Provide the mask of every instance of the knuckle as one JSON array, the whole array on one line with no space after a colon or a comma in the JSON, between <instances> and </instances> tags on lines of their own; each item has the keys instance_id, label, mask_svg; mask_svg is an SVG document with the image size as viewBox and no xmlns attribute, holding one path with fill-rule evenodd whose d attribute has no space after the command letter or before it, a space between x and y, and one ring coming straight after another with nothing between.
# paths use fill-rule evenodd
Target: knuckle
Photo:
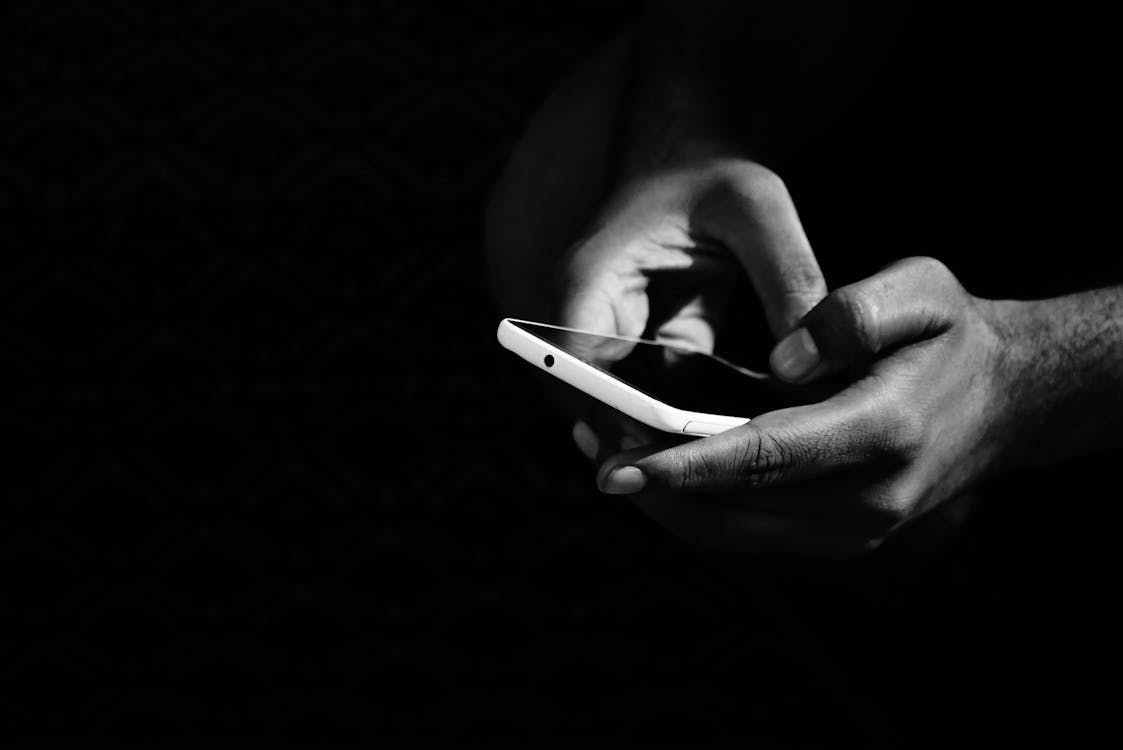
<instances>
[{"instance_id":1,"label":"knuckle","mask_svg":"<svg viewBox=\"0 0 1123 750\"><path fill-rule=\"evenodd\" d=\"M679 490L693 489L706 482L708 478L713 477L712 463L703 450L690 449L683 452L680 458L679 471L675 475L672 483L674 489Z\"/></svg>"},{"instance_id":2,"label":"knuckle","mask_svg":"<svg viewBox=\"0 0 1123 750\"><path fill-rule=\"evenodd\" d=\"M913 460L927 445L932 427L923 404L918 400L911 389L903 389L900 383L874 373L866 378L863 385L863 399L865 406L854 416L853 423L856 432L864 436L862 442L871 459L893 463L907 463Z\"/></svg>"},{"instance_id":3,"label":"knuckle","mask_svg":"<svg viewBox=\"0 0 1123 750\"><path fill-rule=\"evenodd\" d=\"M843 297L844 307L857 347L862 351L873 351L876 336L873 329L874 325L876 304L868 293L861 290L855 289Z\"/></svg>"},{"instance_id":4,"label":"knuckle","mask_svg":"<svg viewBox=\"0 0 1123 750\"><path fill-rule=\"evenodd\" d=\"M802 313L810 311L827 297L828 292L826 282L820 269L817 264L800 257L793 257L786 260L782 266L782 279L784 287L783 295L786 300L797 304L803 308Z\"/></svg>"},{"instance_id":5,"label":"knuckle","mask_svg":"<svg viewBox=\"0 0 1123 750\"><path fill-rule=\"evenodd\" d=\"M907 264L910 270L922 273L927 276L934 278L938 278L951 277L952 275L949 269L943 262L936 258L929 256L912 256L903 260L902 263Z\"/></svg>"},{"instance_id":6,"label":"knuckle","mask_svg":"<svg viewBox=\"0 0 1123 750\"><path fill-rule=\"evenodd\" d=\"M788 195L788 190L782 178L774 171L758 163L747 161L739 161L727 166L724 171L724 175L727 185L739 195L752 201L762 201L767 202L779 199L786 199Z\"/></svg>"},{"instance_id":7,"label":"knuckle","mask_svg":"<svg viewBox=\"0 0 1123 750\"><path fill-rule=\"evenodd\" d=\"M783 297L786 302L794 306L799 312L801 316L814 308L827 294L826 282L816 270L803 267L798 267L784 277L788 288ZM797 324L798 320L792 322L793 326Z\"/></svg>"},{"instance_id":8,"label":"knuckle","mask_svg":"<svg viewBox=\"0 0 1123 750\"><path fill-rule=\"evenodd\" d=\"M761 443L767 447L762 451L761 467L759 472L762 484L773 484L781 480L785 476L787 469L795 463L795 446L784 437L779 435L769 434Z\"/></svg>"},{"instance_id":9,"label":"knuckle","mask_svg":"<svg viewBox=\"0 0 1123 750\"><path fill-rule=\"evenodd\" d=\"M826 341L822 342L837 349L837 356L844 359L854 355L873 352L876 348L877 336L875 328L876 304L868 293L858 288L848 287L831 292L828 296L819 317Z\"/></svg>"},{"instance_id":10,"label":"knuckle","mask_svg":"<svg viewBox=\"0 0 1123 750\"><path fill-rule=\"evenodd\" d=\"M937 289L945 294L952 293L958 293L962 288L956 276L944 262L936 258L928 256L912 256L901 261L906 270L926 280L932 288Z\"/></svg>"},{"instance_id":11,"label":"knuckle","mask_svg":"<svg viewBox=\"0 0 1123 750\"><path fill-rule=\"evenodd\" d=\"M784 477L788 468L794 461L794 446L782 436L764 433L759 430L752 430L750 438L742 442L735 474L748 489L763 488L780 482Z\"/></svg>"},{"instance_id":12,"label":"knuckle","mask_svg":"<svg viewBox=\"0 0 1123 750\"><path fill-rule=\"evenodd\" d=\"M928 441L930 425L928 419L921 408L896 396L885 398L880 420L885 452L891 456L906 462L911 461L922 453Z\"/></svg>"}]
</instances>

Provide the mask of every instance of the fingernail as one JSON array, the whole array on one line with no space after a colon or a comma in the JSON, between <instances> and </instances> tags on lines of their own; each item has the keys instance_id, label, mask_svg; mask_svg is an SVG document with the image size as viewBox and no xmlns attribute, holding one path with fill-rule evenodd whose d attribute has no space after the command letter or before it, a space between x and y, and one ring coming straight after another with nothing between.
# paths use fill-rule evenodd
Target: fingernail
<instances>
[{"instance_id":1,"label":"fingernail","mask_svg":"<svg viewBox=\"0 0 1123 750\"><path fill-rule=\"evenodd\" d=\"M820 359L818 350L811 336L805 327L800 327L784 338L774 349L770 357L771 366L776 374L789 381L797 381L807 376L818 366Z\"/></svg>"},{"instance_id":2,"label":"fingernail","mask_svg":"<svg viewBox=\"0 0 1123 750\"><path fill-rule=\"evenodd\" d=\"M646 482L646 478L641 470L634 466L625 466L612 470L603 481L602 491L607 494L632 494L643 489Z\"/></svg>"},{"instance_id":3,"label":"fingernail","mask_svg":"<svg viewBox=\"0 0 1123 750\"><path fill-rule=\"evenodd\" d=\"M572 430L572 438L583 455L590 460L595 460L599 449L599 440L596 435L588 425L582 421L577 421Z\"/></svg>"}]
</instances>

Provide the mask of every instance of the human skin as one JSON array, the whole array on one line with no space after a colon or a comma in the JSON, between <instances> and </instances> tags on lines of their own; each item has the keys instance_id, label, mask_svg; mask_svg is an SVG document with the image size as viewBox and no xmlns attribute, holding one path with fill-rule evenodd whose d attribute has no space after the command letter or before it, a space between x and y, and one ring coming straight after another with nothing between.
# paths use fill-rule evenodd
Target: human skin
<instances>
[{"instance_id":1,"label":"human skin","mask_svg":"<svg viewBox=\"0 0 1123 750\"><path fill-rule=\"evenodd\" d=\"M647 6L628 49L617 43L563 86L539 112L502 179L488 222L493 280L505 312L608 335L644 336L711 352L738 274L750 280L776 341L826 294L827 286L785 183L759 156L777 157L793 149L806 130L845 100L870 64L851 49L841 56L836 49L871 27L863 17L848 20L826 12L794 24L793 11L751 9L721 0L701 0L695 3L657 2ZM643 425L556 385L546 385L571 413L597 430L599 447L651 437ZM765 69L784 56L799 94L755 76L753 109L788 113L785 118L752 117L748 124L733 117L729 90L743 90L744 77L728 59L728 50L747 50L739 66ZM588 195L603 196L590 206Z\"/></svg>"},{"instance_id":2,"label":"human skin","mask_svg":"<svg viewBox=\"0 0 1123 750\"><path fill-rule=\"evenodd\" d=\"M718 436L676 445L645 444L606 459L598 472L599 487L610 494L634 494L637 505L686 537L702 545L846 557L874 547L901 526L987 477L1118 445L1123 412L1123 287L1114 287L1036 302L987 300L969 295L943 263L931 258L907 258L866 279L830 292L771 353L772 371L790 382L809 383L843 372L847 386L825 401L771 412Z\"/></svg>"},{"instance_id":3,"label":"human skin","mask_svg":"<svg viewBox=\"0 0 1123 750\"><path fill-rule=\"evenodd\" d=\"M829 296L785 183L729 134L718 94L701 66L663 58L633 76L624 104L612 116L620 129L618 160L605 199L591 211L577 242L553 256L554 322L609 334L648 335L711 349L733 272L746 272L758 293L777 343L770 362L777 377L797 383L841 382L842 388L826 401L760 415L747 425L712 438L670 445L605 407L585 402L568 405L578 420L573 435L587 455L603 463L596 477L602 491L629 495L638 507L693 543L752 551L850 555L869 549L904 525L988 476L1114 445L1123 413L1123 310L1118 287L1033 302L984 300L968 294L944 265L932 259L908 259ZM659 299L651 279L675 277L675 298ZM760 127L761 137L794 129Z\"/></svg>"}]
</instances>

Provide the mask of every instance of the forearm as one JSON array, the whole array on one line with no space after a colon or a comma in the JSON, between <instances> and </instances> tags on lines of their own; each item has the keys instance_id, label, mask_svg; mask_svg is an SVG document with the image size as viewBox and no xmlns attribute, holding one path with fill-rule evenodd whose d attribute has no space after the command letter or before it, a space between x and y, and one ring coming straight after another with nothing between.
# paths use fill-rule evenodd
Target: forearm
<instances>
[{"instance_id":1,"label":"forearm","mask_svg":"<svg viewBox=\"0 0 1123 750\"><path fill-rule=\"evenodd\" d=\"M1075 456L1117 449L1123 445L1123 286L1117 286L1040 301L996 303L1001 338L1006 342L1000 369L1008 376L1005 408L1018 417L1004 428L1011 429L1012 465L1044 465Z\"/></svg>"},{"instance_id":2,"label":"forearm","mask_svg":"<svg viewBox=\"0 0 1123 750\"><path fill-rule=\"evenodd\" d=\"M695 4L671 1L646 3L633 40L630 68L621 114L616 128L616 179L622 182L681 163L711 156L727 155L740 151L730 101L726 95L728 70L733 66L737 21L741 16L736 3L725 0L702 0Z\"/></svg>"},{"instance_id":3,"label":"forearm","mask_svg":"<svg viewBox=\"0 0 1123 750\"><path fill-rule=\"evenodd\" d=\"M648 2L634 38L630 75L617 132L617 176L623 180L681 162L714 156L745 155L763 163L778 162L814 128L820 126L862 88L890 41L898 34L904 19L867 8L804 7L798 4L766 4L708 0Z\"/></svg>"}]
</instances>

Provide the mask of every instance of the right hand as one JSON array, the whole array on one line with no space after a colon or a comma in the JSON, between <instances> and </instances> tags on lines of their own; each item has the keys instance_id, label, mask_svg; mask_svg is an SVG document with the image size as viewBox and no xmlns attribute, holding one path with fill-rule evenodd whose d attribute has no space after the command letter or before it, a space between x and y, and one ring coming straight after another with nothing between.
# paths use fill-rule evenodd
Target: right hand
<instances>
[{"instance_id":1,"label":"right hand","mask_svg":"<svg viewBox=\"0 0 1123 750\"><path fill-rule=\"evenodd\" d=\"M827 293L825 283L788 191L775 172L743 158L723 157L665 170L627 183L617 190L593 223L593 229L567 252L561 262L561 293L556 321L559 325L610 335L651 338L705 352L713 351L715 333L738 272L746 272L763 306L771 332L778 341ZM600 445L592 449L587 427L575 427L575 437L584 452L601 454L619 447L622 435L631 438L625 442L645 442L651 433L611 410L584 399L573 403L581 419L590 423ZM618 349L613 356L620 358L628 353Z\"/></svg>"}]
</instances>

